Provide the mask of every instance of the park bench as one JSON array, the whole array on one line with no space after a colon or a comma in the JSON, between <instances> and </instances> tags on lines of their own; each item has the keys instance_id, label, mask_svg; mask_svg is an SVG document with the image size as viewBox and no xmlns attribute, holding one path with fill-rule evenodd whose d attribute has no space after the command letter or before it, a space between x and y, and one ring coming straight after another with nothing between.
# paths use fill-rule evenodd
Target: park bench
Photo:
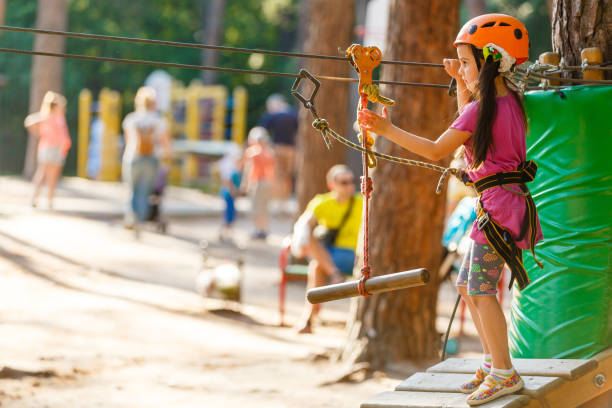
<instances>
[{"instance_id":1,"label":"park bench","mask_svg":"<svg viewBox=\"0 0 612 408\"><path fill-rule=\"evenodd\" d=\"M291 256L290 247L291 242L290 239L284 239L279 258L279 269L281 274L279 284L279 302L280 326L284 325L285 300L286 296L286 286L288 281L301 280L305 281L307 279L308 271L308 265L306 260L298 260L298 262Z\"/></svg>"}]
</instances>

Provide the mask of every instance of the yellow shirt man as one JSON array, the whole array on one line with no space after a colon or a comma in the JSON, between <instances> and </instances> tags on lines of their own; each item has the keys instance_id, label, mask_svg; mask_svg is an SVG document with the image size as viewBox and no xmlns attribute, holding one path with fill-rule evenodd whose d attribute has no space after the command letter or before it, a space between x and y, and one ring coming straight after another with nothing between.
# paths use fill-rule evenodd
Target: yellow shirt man
<instances>
[{"instance_id":1,"label":"yellow shirt man","mask_svg":"<svg viewBox=\"0 0 612 408\"><path fill-rule=\"evenodd\" d=\"M337 229L349 207L350 199L340 204L335 198L332 192L316 195L309 203L307 207L307 211L313 214L317 220L318 224L326 227L330 229ZM335 247L340 248L349 249L353 251L356 249L362 213L362 196L356 193L353 197L353 203L351 212L339 232L334 244Z\"/></svg>"}]
</instances>

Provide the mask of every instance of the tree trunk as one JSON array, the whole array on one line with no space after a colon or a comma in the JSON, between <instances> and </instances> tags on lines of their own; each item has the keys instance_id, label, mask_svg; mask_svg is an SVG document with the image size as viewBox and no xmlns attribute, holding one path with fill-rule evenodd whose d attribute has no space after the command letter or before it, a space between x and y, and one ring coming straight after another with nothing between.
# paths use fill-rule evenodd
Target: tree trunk
<instances>
[{"instance_id":1,"label":"tree trunk","mask_svg":"<svg viewBox=\"0 0 612 408\"><path fill-rule=\"evenodd\" d=\"M300 52L302 52L304 48L306 40L307 32L309 26L311 9L310 8L311 4L311 0L300 0L298 8L298 23L296 45L296 49Z\"/></svg>"},{"instance_id":2,"label":"tree trunk","mask_svg":"<svg viewBox=\"0 0 612 408\"><path fill-rule=\"evenodd\" d=\"M552 18L552 34L553 50L562 56L568 65L581 65L581 59L580 54L582 49L590 47L596 47L602 50L603 61L612 61L612 0L554 0ZM612 79L612 73L607 70L605 78ZM579 70L576 75L580 74Z\"/></svg>"},{"instance_id":3,"label":"tree trunk","mask_svg":"<svg viewBox=\"0 0 612 408\"><path fill-rule=\"evenodd\" d=\"M297 194L300 211L304 209L309 200L316 194L327 191L325 179L326 172L332 165L345 162L346 148L338 142L333 142L333 149L328 151L319 132L312 128L313 117L310 112L301 107L299 114L297 168ZM310 21L303 52L330 55L337 55L339 47L348 48L352 41L352 30L354 19L354 0L310 0ZM319 115L327 120L332 128L345 137L347 132L348 98L349 86L345 83L324 81L316 97L315 106ZM349 73L350 64L331 60L310 59L304 62L304 67L315 76L322 75L346 77ZM312 90L308 87L301 91L307 96Z\"/></svg>"},{"instance_id":4,"label":"tree trunk","mask_svg":"<svg viewBox=\"0 0 612 408\"><path fill-rule=\"evenodd\" d=\"M202 10L204 14L203 19L205 26L205 32L204 36L206 45L220 45L223 25L223 18L226 0L204 0L202 4ZM208 66L217 66L219 56L219 52L214 50L202 50L202 57L203 65ZM202 76L202 80L205 85L213 85L216 81L217 75L217 71L203 71Z\"/></svg>"},{"instance_id":5,"label":"tree trunk","mask_svg":"<svg viewBox=\"0 0 612 408\"><path fill-rule=\"evenodd\" d=\"M32 65L29 112L35 112L39 110L44 94L49 90L62 93L63 85L63 59L54 57L34 56ZM67 0L38 0L36 27L40 29L61 30L66 31L68 22L68 7ZM59 53L65 52L65 40L63 36L42 35L36 34L34 44L34 50ZM36 157L37 139L35 135L29 134L24 169L24 177L31 178L35 170L36 164Z\"/></svg>"},{"instance_id":6,"label":"tree trunk","mask_svg":"<svg viewBox=\"0 0 612 408\"><path fill-rule=\"evenodd\" d=\"M352 305L352 316L349 321L349 338L341 359L348 363L368 362L373 369L383 369L388 363L406 360L424 361L437 357L440 350L440 336L435 327L437 298L439 283L438 271L442 254L441 238L444 218L445 194L435 195L436 184L440 175L429 170L396 164L381 160L373 173L374 191L372 195L370 217L370 262L373 276L424 267L430 271L430 281L423 287L381 294L355 300ZM434 0L426 2L411 2L400 0L391 0L387 52L383 59L440 63L444 57L452 57L457 54L452 44L458 29L458 1ZM396 104L392 111L392 118L395 125L426 138L435 139L447 128L456 109L456 101L448 97L445 89L396 87L384 87L381 93L394 99ZM386 65L382 76L385 80L448 83L450 78L439 68L412 68ZM424 160L379 136L376 142L376 150L389 154ZM354 270L359 274L360 265Z\"/></svg>"},{"instance_id":7,"label":"tree trunk","mask_svg":"<svg viewBox=\"0 0 612 408\"><path fill-rule=\"evenodd\" d=\"M474 18L475 17L486 13L486 5L485 0L465 0L465 4L467 8L468 12L468 19Z\"/></svg>"},{"instance_id":8,"label":"tree trunk","mask_svg":"<svg viewBox=\"0 0 612 408\"><path fill-rule=\"evenodd\" d=\"M0 24L4 24L5 15L6 7L6 0L0 0Z\"/></svg>"}]
</instances>

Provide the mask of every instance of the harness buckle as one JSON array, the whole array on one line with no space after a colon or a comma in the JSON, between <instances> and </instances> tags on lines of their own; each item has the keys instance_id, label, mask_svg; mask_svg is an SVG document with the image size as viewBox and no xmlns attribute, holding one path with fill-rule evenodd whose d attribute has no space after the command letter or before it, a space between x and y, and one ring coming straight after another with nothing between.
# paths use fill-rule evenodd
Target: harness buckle
<instances>
[{"instance_id":1,"label":"harness buckle","mask_svg":"<svg viewBox=\"0 0 612 408\"><path fill-rule=\"evenodd\" d=\"M478 230L481 230L489 223L490 219L488 212L484 211L483 215L480 216L477 220L477 226Z\"/></svg>"}]
</instances>

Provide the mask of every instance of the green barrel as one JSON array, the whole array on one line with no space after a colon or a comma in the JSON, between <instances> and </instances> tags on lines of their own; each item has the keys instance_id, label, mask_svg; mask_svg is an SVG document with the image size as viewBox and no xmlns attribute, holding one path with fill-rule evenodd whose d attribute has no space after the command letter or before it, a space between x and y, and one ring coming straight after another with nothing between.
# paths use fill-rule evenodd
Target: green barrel
<instances>
[{"instance_id":1,"label":"green barrel","mask_svg":"<svg viewBox=\"0 0 612 408\"><path fill-rule=\"evenodd\" d=\"M515 296L512 306L509 333L511 355L517 358L588 358L612 345L612 87L570 87L562 89L562 95L554 91L536 91L525 94L525 106L528 118L527 156L538 164L538 172L535 180L529 186L537 206L544 238L536 247L536 256L545 264L542 270L535 263L529 251L524 251L525 266L532 282L521 292L515 285Z\"/></svg>"}]
</instances>

